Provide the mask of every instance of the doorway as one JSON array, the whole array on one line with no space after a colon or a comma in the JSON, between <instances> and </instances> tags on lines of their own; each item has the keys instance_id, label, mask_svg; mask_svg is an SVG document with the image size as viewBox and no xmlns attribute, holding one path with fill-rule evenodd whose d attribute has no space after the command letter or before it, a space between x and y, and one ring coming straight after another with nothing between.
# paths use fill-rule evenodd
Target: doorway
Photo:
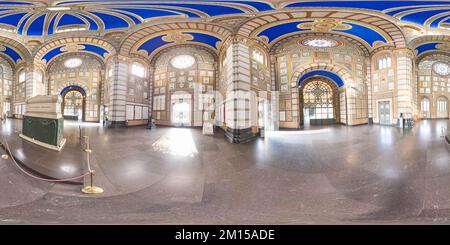
<instances>
[{"instance_id":1,"label":"doorway","mask_svg":"<svg viewBox=\"0 0 450 245\"><path fill-rule=\"evenodd\" d=\"M191 107L189 103L185 102L178 102L174 104L173 103L172 114L172 121L175 125L184 126L190 126L190 121L191 121L190 117L191 113Z\"/></svg>"},{"instance_id":2,"label":"doorway","mask_svg":"<svg viewBox=\"0 0 450 245\"><path fill-rule=\"evenodd\" d=\"M379 117L379 121L380 125L389 125L391 124L390 115L390 101L379 101L378 103Z\"/></svg>"},{"instance_id":3,"label":"doorway","mask_svg":"<svg viewBox=\"0 0 450 245\"><path fill-rule=\"evenodd\" d=\"M86 97L84 91L74 88L63 92L65 93L62 94L63 100L62 107L62 111L64 119L71 120L81 121L85 121L85 111Z\"/></svg>"},{"instance_id":4,"label":"doorway","mask_svg":"<svg viewBox=\"0 0 450 245\"><path fill-rule=\"evenodd\" d=\"M304 82L300 88L300 96L302 102L300 106L301 122L303 126L316 125L330 125L338 122L339 114L339 98L338 87L336 83L329 79L320 77L316 77Z\"/></svg>"}]
</instances>

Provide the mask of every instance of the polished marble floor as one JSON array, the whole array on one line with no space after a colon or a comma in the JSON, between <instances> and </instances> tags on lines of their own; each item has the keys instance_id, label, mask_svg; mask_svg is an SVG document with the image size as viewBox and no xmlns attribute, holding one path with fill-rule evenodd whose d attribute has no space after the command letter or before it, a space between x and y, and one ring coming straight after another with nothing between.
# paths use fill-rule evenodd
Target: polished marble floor
<instances>
[{"instance_id":1,"label":"polished marble floor","mask_svg":"<svg viewBox=\"0 0 450 245\"><path fill-rule=\"evenodd\" d=\"M97 172L95 182L105 190L103 194L91 196L80 193L80 185L48 183L32 179L19 171L10 160L0 159L0 224L34 223L39 224L71 223L94 224L336 224L392 223L397 224L450 224L450 146L441 138L442 130L450 126L448 120L421 121L413 130L403 130L388 126L368 125L354 127L336 126L299 131L282 131L269 133L266 138L239 145L229 144L220 131L214 136L203 136L200 129L160 127L150 130L140 127L124 129L107 129L98 124L83 124L83 134L89 135L93 152L91 159L92 166ZM65 134L68 139L68 148L58 155L46 154L53 159L83 159L77 123L65 121ZM1 131L9 137L17 137L16 130L20 131L20 121L9 119ZM30 161L34 159L32 155L27 157Z\"/></svg>"}]
</instances>

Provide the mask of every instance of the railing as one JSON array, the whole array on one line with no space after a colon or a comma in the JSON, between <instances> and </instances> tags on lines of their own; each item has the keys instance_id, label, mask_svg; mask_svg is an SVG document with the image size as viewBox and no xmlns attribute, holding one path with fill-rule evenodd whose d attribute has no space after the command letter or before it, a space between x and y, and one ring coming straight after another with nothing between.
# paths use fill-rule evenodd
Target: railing
<instances>
[{"instance_id":1,"label":"railing","mask_svg":"<svg viewBox=\"0 0 450 245\"><path fill-rule=\"evenodd\" d=\"M37 180L57 183L74 181L75 180L83 179L83 183L86 176L90 176L90 181L89 185L84 184L84 187L80 190L84 193L91 194L98 194L103 192L102 188L94 186L94 179L95 171L91 168L90 161L90 155L93 151L90 148L89 136L83 136L86 147L83 151L86 152L86 156L87 172L81 175L73 177L62 179L53 179L37 176L29 172L19 164L12 153L10 146L7 139L6 139L5 135L2 135L3 140L0 144L5 149L6 153L2 155L3 160L4 159L12 158L11 159L14 164L21 172L30 177ZM17 128L17 124L15 124L15 131L18 132ZM5 126L5 120L3 120L2 126ZM80 132L80 138L81 136L81 126L79 126Z\"/></svg>"}]
</instances>

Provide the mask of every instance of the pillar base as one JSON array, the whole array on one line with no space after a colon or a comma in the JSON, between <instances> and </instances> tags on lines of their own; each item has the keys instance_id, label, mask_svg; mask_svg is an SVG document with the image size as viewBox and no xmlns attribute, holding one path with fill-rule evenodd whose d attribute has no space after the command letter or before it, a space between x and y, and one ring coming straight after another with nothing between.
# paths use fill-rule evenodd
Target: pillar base
<instances>
[{"instance_id":1,"label":"pillar base","mask_svg":"<svg viewBox=\"0 0 450 245\"><path fill-rule=\"evenodd\" d=\"M108 121L107 124L108 128L122 128L127 126L126 121Z\"/></svg>"},{"instance_id":2,"label":"pillar base","mask_svg":"<svg viewBox=\"0 0 450 245\"><path fill-rule=\"evenodd\" d=\"M241 129L232 129L228 127L226 129L225 136L229 142L234 144L245 143L250 141L256 138L256 135L253 133L251 128Z\"/></svg>"}]
</instances>

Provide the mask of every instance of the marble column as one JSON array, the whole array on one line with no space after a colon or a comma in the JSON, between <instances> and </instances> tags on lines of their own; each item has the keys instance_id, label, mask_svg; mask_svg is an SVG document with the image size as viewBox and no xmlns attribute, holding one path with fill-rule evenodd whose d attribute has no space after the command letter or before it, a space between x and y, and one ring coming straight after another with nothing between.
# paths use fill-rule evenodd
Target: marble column
<instances>
[{"instance_id":1,"label":"marble column","mask_svg":"<svg viewBox=\"0 0 450 245\"><path fill-rule=\"evenodd\" d=\"M111 64L112 72L112 76L109 91L110 104L109 107L109 116L108 127L124 127L126 124L126 96L127 90L128 68L128 63L125 57L118 56L112 58Z\"/></svg>"},{"instance_id":2,"label":"marble column","mask_svg":"<svg viewBox=\"0 0 450 245\"><path fill-rule=\"evenodd\" d=\"M397 123L399 123L400 115L402 114L404 118L411 118L415 112L414 105L415 90L416 86L414 85L415 81L413 74L413 69L414 55L412 51L408 49L401 49L395 51L397 58L397 92L396 96L397 100L397 112L393 117L397 119Z\"/></svg>"},{"instance_id":3,"label":"marble column","mask_svg":"<svg viewBox=\"0 0 450 245\"><path fill-rule=\"evenodd\" d=\"M225 135L230 142L235 143L241 143L246 142L254 138L255 135L252 131L250 113L251 108L250 69L250 53L248 45L245 38L237 37L233 37L231 44L227 47L227 74L225 78L227 86L226 101L226 110L227 114L226 123L227 126Z\"/></svg>"},{"instance_id":4,"label":"marble column","mask_svg":"<svg viewBox=\"0 0 450 245\"><path fill-rule=\"evenodd\" d=\"M371 76L372 78L371 71L371 59L366 59L365 63L366 71L366 77L365 77L367 88L367 100L368 100L367 104L368 108L367 107L368 113L368 122L369 124L373 124L373 109L372 98L373 100L372 93L372 83Z\"/></svg>"},{"instance_id":5,"label":"marble column","mask_svg":"<svg viewBox=\"0 0 450 245\"><path fill-rule=\"evenodd\" d=\"M270 58L271 78L271 86L272 90L271 95L270 121L271 125L270 126L270 130L274 131L278 131L279 129L279 93L276 88L277 88L276 83L277 74L276 73L276 67L277 61L275 56L271 56Z\"/></svg>"}]
</instances>

